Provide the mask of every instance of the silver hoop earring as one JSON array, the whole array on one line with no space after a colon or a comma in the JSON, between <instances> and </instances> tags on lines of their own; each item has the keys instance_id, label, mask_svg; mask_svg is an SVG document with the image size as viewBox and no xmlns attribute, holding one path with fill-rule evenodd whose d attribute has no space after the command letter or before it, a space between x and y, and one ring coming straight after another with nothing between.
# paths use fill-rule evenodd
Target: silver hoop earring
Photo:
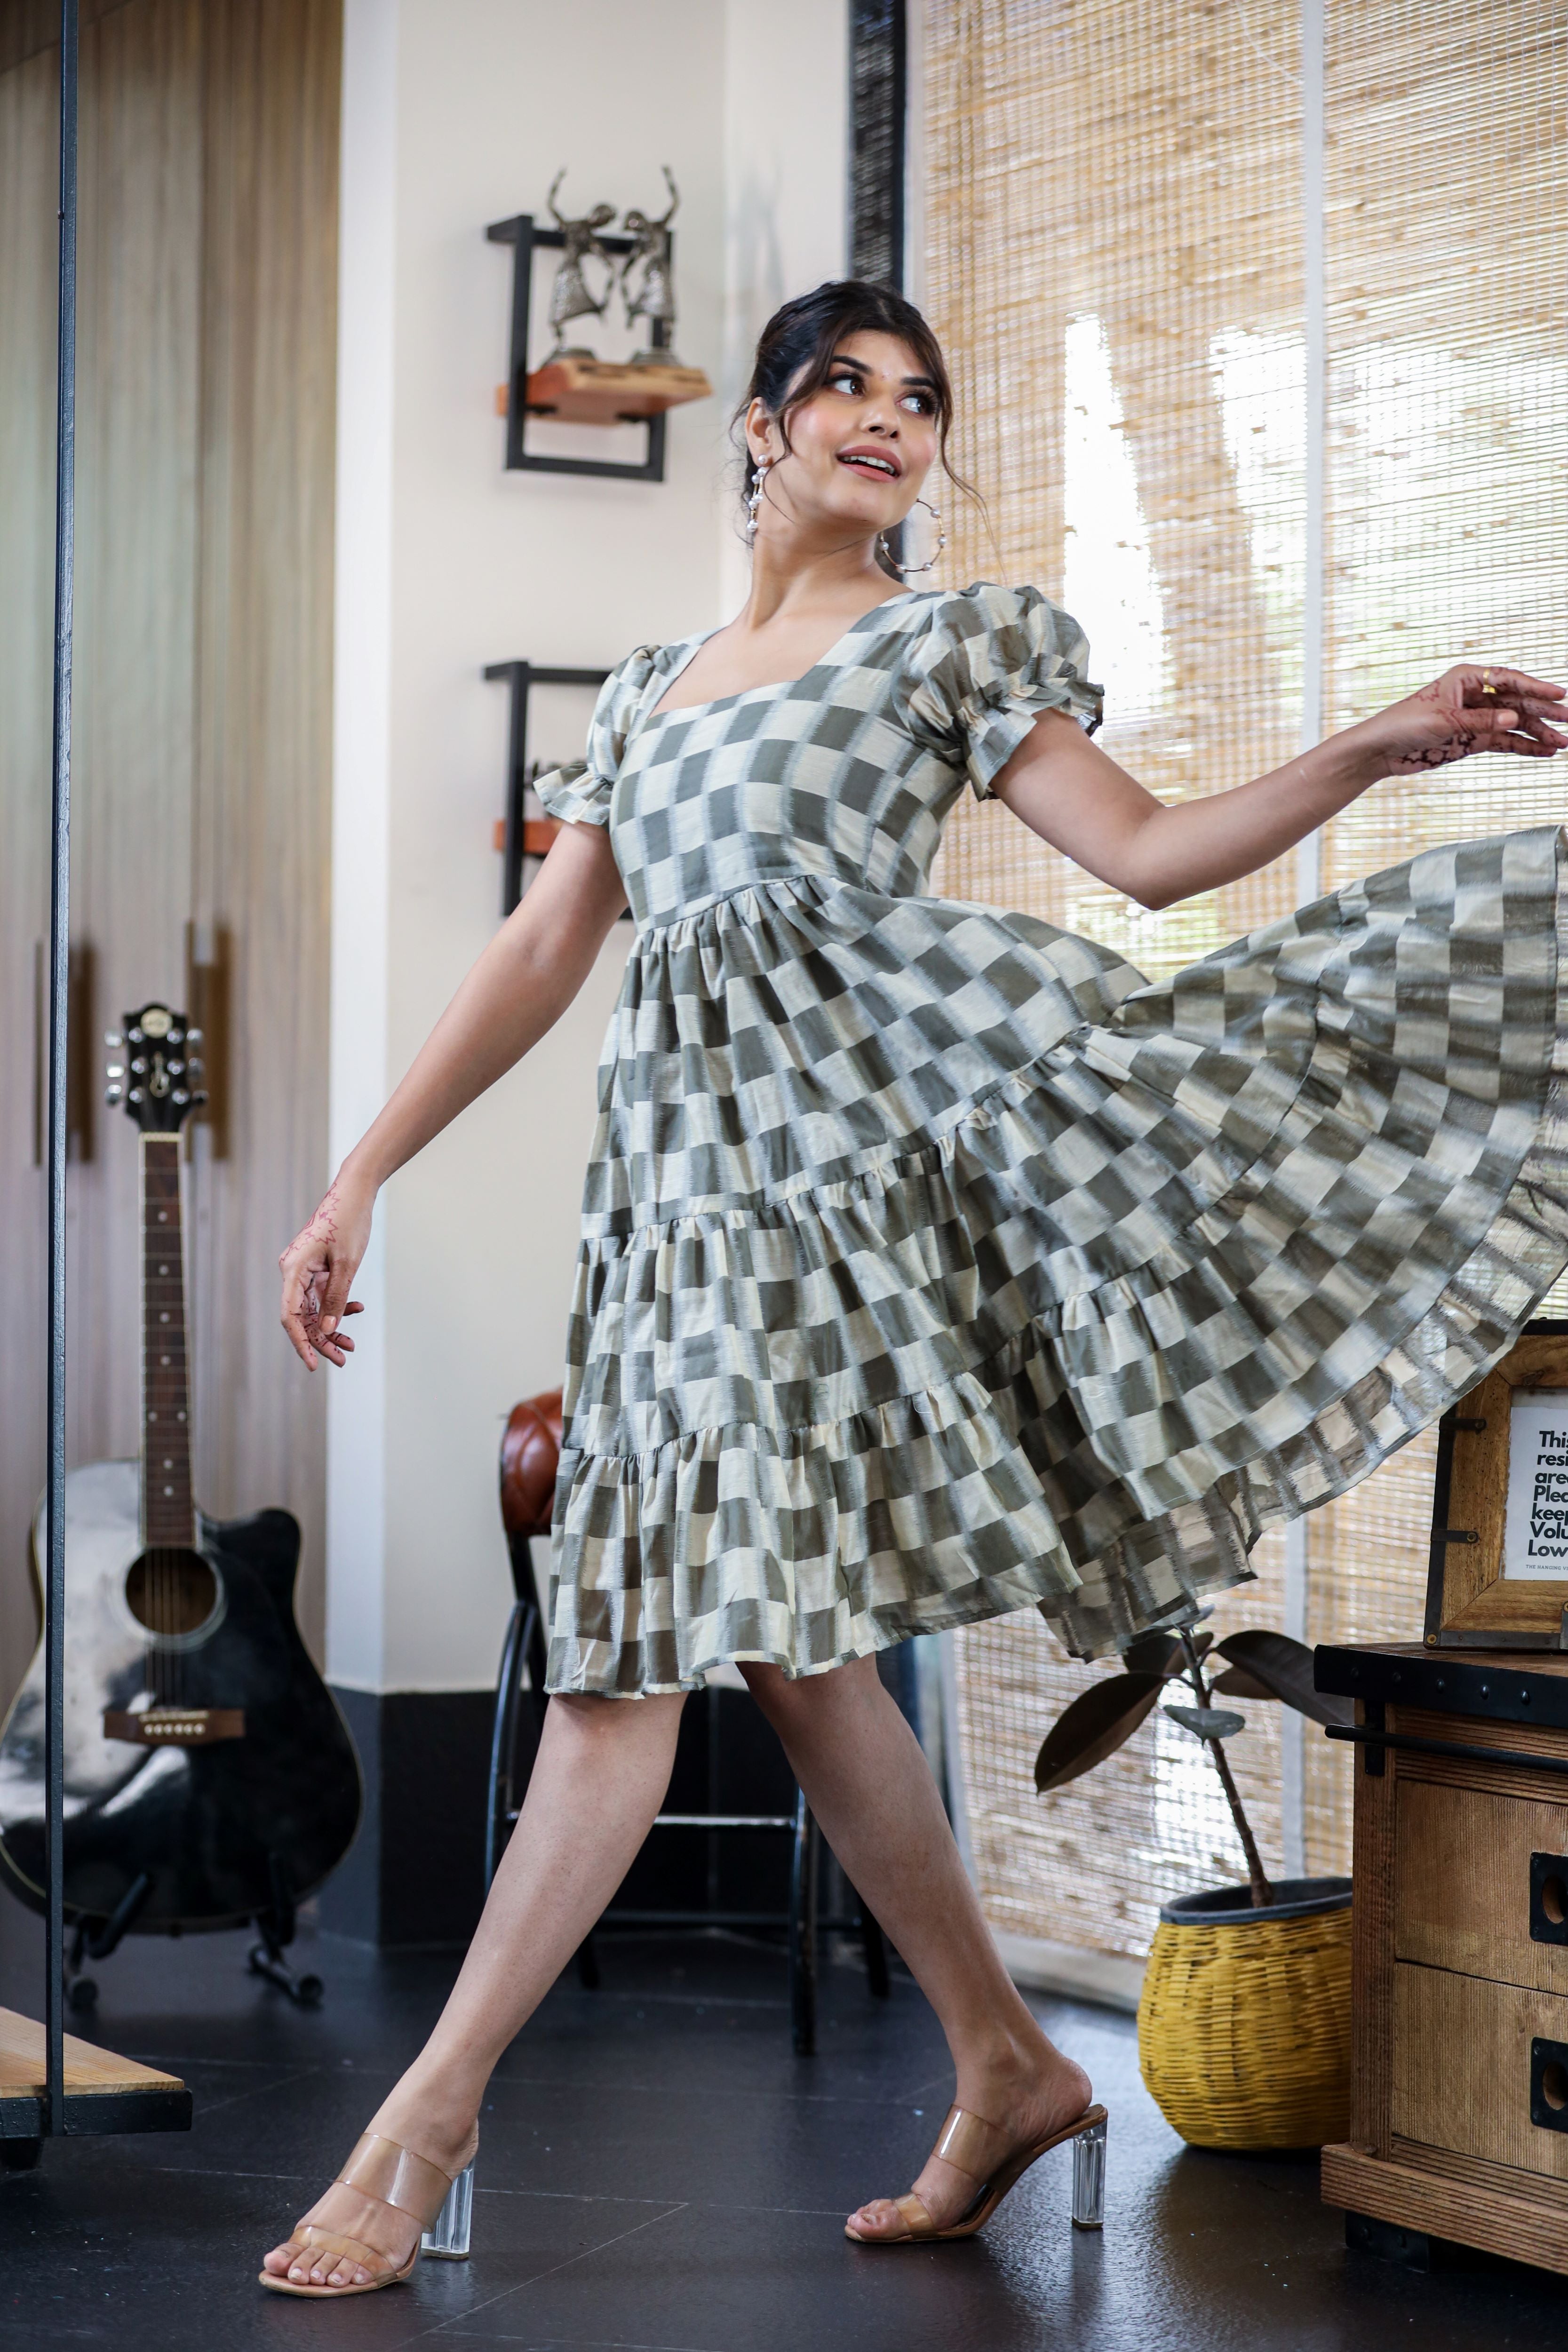
<instances>
[{"instance_id":1,"label":"silver hoop earring","mask_svg":"<svg viewBox=\"0 0 1568 2352\"><path fill-rule=\"evenodd\" d=\"M932 502L921 498L914 503L926 507L932 516L938 532L937 544L932 555L926 562L917 565L903 565L899 563L888 547L885 533L879 539L879 546L887 562L903 577L914 576L929 571L935 565L947 543L940 511Z\"/></svg>"},{"instance_id":2,"label":"silver hoop earring","mask_svg":"<svg viewBox=\"0 0 1568 2352\"><path fill-rule=\"evenodd\" d=\"M766 477L775 461L770 458L756 460L754 474L754 485L746 501L747 518L744 527L744 534L748 543L753 542L758 526L758 509L763 500Z\"/></svg>"}]
</instances>

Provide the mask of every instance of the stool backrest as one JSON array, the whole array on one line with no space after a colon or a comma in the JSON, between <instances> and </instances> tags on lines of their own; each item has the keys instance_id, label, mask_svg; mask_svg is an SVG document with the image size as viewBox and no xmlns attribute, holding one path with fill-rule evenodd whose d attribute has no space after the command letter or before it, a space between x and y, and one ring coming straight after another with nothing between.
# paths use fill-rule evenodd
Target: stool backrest
<instances>
[{"instance_id":1,"label":"stool backrest","mask_svg":"<svg viewBox=\"0 0 1568 2352\"><path fill-rule=\"evenodd\" d=\"M534 1600L529 1547L531 1538L549 1536L563 1430L562 1391L556 1390L517 1403L509 1419L500 1448L500 1486L501 1514L511 1556L514 1581L520 1598Z\"/></svg>"}]
</instances>

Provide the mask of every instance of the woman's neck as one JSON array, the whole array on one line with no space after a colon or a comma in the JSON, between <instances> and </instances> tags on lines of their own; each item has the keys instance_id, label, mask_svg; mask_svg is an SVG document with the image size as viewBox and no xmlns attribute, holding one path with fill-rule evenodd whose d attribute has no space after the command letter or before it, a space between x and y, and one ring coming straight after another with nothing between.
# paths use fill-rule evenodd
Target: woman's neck
<instances>
[{"instance_id":1,"label":"woman's neck","mask_svg":"<svg viewBox=\"0 0 1568 2352\"><path fill-rule=\"evenodd\" d=\"M731 625L742 634L814 614L842 613L851 617L898 592L898 584L878 564L874 537L823 549L803 544L804 534L793 530L759 532L752 551L752 569L749 597Z\"/></svg>"}]
</instances>

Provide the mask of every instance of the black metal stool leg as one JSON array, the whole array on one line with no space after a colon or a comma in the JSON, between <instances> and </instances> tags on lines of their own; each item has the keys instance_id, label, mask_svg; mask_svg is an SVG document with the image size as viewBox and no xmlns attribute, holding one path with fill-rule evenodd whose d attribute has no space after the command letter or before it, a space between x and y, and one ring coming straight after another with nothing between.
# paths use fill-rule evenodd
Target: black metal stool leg
<instances>
[{"instance_id":1,"label":"black metal stool leg","mask_svg":"<svg viewBox=\"0 0 1568 2352\"><path fill-rule=\"evenodd\" d=\"M879 1923L861 1899L857 1896L862 1937L864 1959L868 1990L876 1999L888 1999L890 1993L890 1981L886 1942Z\"/></svg>"},{"instance_id":2,"label":"black metal stool leg","mask_svg":"<svg viewBox=\"0 0 1568 2352\"><path fill-rule=\"evenodd\" d=\"M817 1970L817 1892L820 1833L802 1791L797 1794L793 1847L789 1931L791 2004L794 2048L797 2055L813 2055L816 2050Z\"/></svg>"},{"instance_id":3,"label":"black metal stool leg","mask_svg":"<svg viewBox=\"0 0 1568 2352\"><path fill-rule=\"evenodd\" d=\"M484 1879L487 1893L492 1882L507 1839L515 1768L516 1732L521 1663L523 1659L529 1612L521 1601L512 1607L503 1647L498 1678L488 1780Z\"/></svg>"}]
</instances>

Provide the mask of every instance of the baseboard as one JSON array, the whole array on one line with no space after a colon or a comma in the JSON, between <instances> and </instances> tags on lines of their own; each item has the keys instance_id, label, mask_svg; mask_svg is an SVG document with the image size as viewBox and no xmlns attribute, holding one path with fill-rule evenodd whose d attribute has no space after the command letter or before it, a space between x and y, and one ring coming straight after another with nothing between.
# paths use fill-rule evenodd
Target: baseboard
<instances>
[{"instance_id":1,"label":"baseboard","mask_svg":"<svg viewBox=\"0 0 1568 2352\"><path fill-rule=\"evenodd\" d=\"M319 1918L323 1930L382 1947L461 1946L472 1933L482 1907L485 1810L493 1696L484 1691L372 1694L335 1685L334 1694L360 1752L366 1800L359 1835L344 1862L320 1892Z\"/></svg>"},{"instance_id":2,"label":"baseboard","mask_svg":"<svg viewBox=\"0 0 1568 2352\"><path fill-rule=\"evenodd\" d=\"M1005 1965L1016 1984L1025 1989L1056 1994L1131 2014L1137 2011L1142 1986L1145 1963L1131 1958L999 1931L994 1937Z\"/></svg>"}]
</instances>

